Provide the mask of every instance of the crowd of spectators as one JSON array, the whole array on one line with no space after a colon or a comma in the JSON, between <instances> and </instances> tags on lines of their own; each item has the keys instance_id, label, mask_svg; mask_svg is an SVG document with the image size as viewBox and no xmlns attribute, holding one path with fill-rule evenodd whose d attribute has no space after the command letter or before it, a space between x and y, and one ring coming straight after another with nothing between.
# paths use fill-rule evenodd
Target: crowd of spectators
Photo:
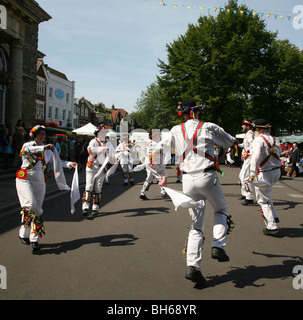
<instances>
[{"instance_id":1,"label":"crowd of spectators","mask_svg":"<svg viewBox=\"0 0 303 320\"><path fill-rule=\"evenodd\" d=\"M20 151L23 143L29 141L29 136L24 127L24 124L22 120L18 120L15 126L13 135L10 131L8 127L3 125L0 128L0 156L2 160L2 169L7 169L10 167L19 168L21 164ZM54 144L56 149L62 160L77 162L80 171L85 168L88 155L87 147L92 137L83 136L56 134L58 135L48 134L46 143L50 143ZM283 165L291 167L291 171L286 174L291 176L295 170L297 176L299 175L298 168L298 163L302 160L303 143L293 144L285 142L287 143L281 143L282 151L283 151L282 155L286 160L281 164ZM221 163L223 156L226 152L229 157L230 158L224 157L223 164L229 165L240 166L240 155L232 153L227 153L226 149L218 148L216 156ZM47 171L51 171L50 167Z\"/></svg>"},{"instance_id":2,"label":"crowd of spectators","mask_svg":"<svg viewBox=\"0 0 303 320\"><path fill-rule=\"evenodd\" d=\"M20 152L23 144L31 139L24 127L24 124L22 120L18 120L12 134L7 126L2 125L0 128L0 147L1 169L15 168L19 168L21 164ZM87 151L87 147L91 138L86 136L81 136L57 134L48 134L45 143L50 143L54 144L56 149L62 160L72 161L72 162L76 161L81 171L85 167L88 155ZM51 167L47 169L51 172Z\"/></svg>"}]
</instances>

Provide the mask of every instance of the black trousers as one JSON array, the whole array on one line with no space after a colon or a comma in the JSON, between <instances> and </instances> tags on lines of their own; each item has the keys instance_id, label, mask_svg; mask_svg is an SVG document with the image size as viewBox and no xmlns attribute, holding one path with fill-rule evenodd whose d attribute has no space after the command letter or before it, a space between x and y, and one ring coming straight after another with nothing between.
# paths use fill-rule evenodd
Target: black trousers
<instances>
[{"instance_id":1,"label":"black trousers","mask_svg":"<svg viewBox=\"0 0 303 320\"><path fill-rule=\"evenodd\" d=\"M294 171L296 171L296 175L298 178L299 174L299 171L297 166L296 163L292 163L291 168L291 170L289 176L291 177Z\"/></svg>"}]
</instances>

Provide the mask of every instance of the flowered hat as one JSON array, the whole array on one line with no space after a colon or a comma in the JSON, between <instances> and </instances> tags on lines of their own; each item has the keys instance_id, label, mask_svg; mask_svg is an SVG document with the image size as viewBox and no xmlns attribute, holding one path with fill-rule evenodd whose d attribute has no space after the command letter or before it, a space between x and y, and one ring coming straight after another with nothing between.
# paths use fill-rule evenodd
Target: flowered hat
<instances>
[{"instance_id":1,"label":"flowered hat","mask_svg":"<svg viewBox=\"0 0 303 320\"><path fill-rule=\"evenodd\" d=\"M100 131L104 129L109 129L109 126L105 126L104 124L100 124L100 126L95 130L94 135L97 136Z\"/></svg>"},{"instance_id":2,"label":"flowered hat","mask_svg":"<svg viewBox=\"0 0 303 320\"><path fill-rule=\"evenodd\" d=\"M179 104L177 110L179 118L180 117L185 114L189 114L193 112L194 113L198 111L199 110L204 110L206 106L204 104L202 107L198 104L197 104L195 100L191 99L190 99L177 103Z\"/></svg>"},{"instance_id":3,"label":"flowered hat","mask_svg":"<svg viewBox=\"0 0 303 320\"><path fill-rule=\"evenodd\" d=\"M32 139L34 137L34 133L38 131L37 130L41 129L45 130L45 127L42 125L37 125L35 126L31 129L29 134Z\"/></svg>"}]
</instances>

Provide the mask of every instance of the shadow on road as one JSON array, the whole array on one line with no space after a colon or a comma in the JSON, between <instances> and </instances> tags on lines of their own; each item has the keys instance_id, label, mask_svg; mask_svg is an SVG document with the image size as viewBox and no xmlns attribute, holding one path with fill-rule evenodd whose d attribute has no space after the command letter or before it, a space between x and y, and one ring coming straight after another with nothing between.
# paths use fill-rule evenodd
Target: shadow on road
<instances>
[{"instance_id":1,"label":"shadow on road","mask_svg":"<svg viewBox=\"0 0 303 320\"><path fill-rule=\"evenodd\" d=\"M111 215L121 214L126 213L131 213L125 217L134 217L151 215L158 214L164 214L162 213L168 214L170 213L170 209L165 207L141 207L139 208L134 208L116 211L108 212L100 212L96 215L87 217L87 220L93 220L99 217Z\"/></svg>"},{"instance_id":2,"label":"shadow on road","mask_svg":"<svg viewBox=\"0 0 303 320\"><path fill-rule=\"evenodd\" d=\"M138 238L131 234L116 234L112 235L101 236L90 238L84 238L60 243L46 244L40 244L41 249L34 254L40 255L51 254L57 254L57 255L71 251L76 250L85 245L99 243L101 247L123 246L130 245L134 245L134 243Z\"/></svg>"},{"instance_id":3,"label":"shadow on road","mask_svg":"<svg viewBox=\"0 0 303 320\"><path fill-rule=\"evenodd\" d=\"M289 256L269 254L263 253L253 252L253 254L258 255L262 255L268 258L290 258L285 260L281 264L275 265L261 266L257 266L251 265L240 268L234 267L224 275L219 275L208 277L207 283L208 287L213 287L229 282L233 283L235 288L244 288L249 286L256 287L261 287L265 286L265 282L262 281L262 279L276 279L285 280L288 278L293 276L292 272L294 267L299 264L303 264L303 258L298 256ZM195 289L203 289L196 286Z\"/></svg>"}]
</instances>

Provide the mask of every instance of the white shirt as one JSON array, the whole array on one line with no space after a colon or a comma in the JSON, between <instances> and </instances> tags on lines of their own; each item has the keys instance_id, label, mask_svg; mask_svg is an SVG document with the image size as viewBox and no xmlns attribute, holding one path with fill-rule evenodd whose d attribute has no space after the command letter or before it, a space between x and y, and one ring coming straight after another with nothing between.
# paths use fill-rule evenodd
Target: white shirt
<instances>
[{"instance_id":1,"label":"white shirt","mask_svg":"<svg viewBox=\"0 0 303 320\"><path fill-rule=\"evenodd\" d=\"M216 165L213 160L206 158L206 153L214 159L214 144L223 147L229 147L233 145L236 139L229 134L225 132L223 128L213 123L208 122L204 122L201 129L199 131L197 137L197 143L196 147L199 152L195 153L192 147L187 151L185 159L180 164L180 170L186 172L197 172ZM176 156L181 157L188 148L188 143L183 136L181 125L178 125L173 127L165 137L157 146L159 149L162 145L165 158L164 162L167 163L170 159L170 151L172 146L175 146ZM185 122L185 129L187 137L190 142L200 122L200 121L196 119L191 119ZM163 172L161 174L163 177Z\"/></svg>"},{"instance_id":2,"label":"white shirt","mask_svg":"<svg viewBox=\"0 0 303 320\"><path fill-rule=\"evenodd\" d=\"M251 151L251 146L253 142L254 138L254 135L252 130L250 130L245 134L244 138L243 143L244 150L242 151L245 152L245 151L249 153L250 155Z\"/></svg>"},{"instance_id":3,"label":"white shirt","mask_svg":"<svg viewBox=\"0 0 303 320\"><path fill-rule=\"evenodd\" d=\"M152 140L149 140L147 144L146 143L145 158L145 163L148 164L150 163L150 156L151 156L153 151L157 145L158 143Z\"/></svg>"},{"instance_id":4,"label":"white shirt","mask_svg":"<svg viewBox=\"0 0 303 320\"><path fill-rule=\"evenodd\" d=\"M253 176L255 175L257 171L259 166L262 162L262 161L266 159L270 153L270 149L262 136L264 136L272 147L274 142L274 138L268 133L264 133L255 138L252 144L251 153L252 153L251 157L250 168L250 175ZM272 155L271 155L268 160L260 169L260 171L265 171L273 169L281 166L281 161ZM282 150L278 139L275 138L275 142L274 151L279 158Z\"/></svg>"},{"instance_id":5,"label":"white shirt","mask_svg":"<svg viewBox=\"0 0 303 320\"><path fill-rule=\"evenodd\" d=\"M117 155L117 156L122 155L122 156L120 159L120 164L124 164L133 163L133 156L134 148L127 143L125 142L123 142L119 144L116 149Z\"/></svg>"},{"instance_id":6,"label":"white shirt","mask_svg":"<svg viewBox=\"0 0 303 320\"><path fill-rule=\"evenodd\" d=\"M24 144L23 143L22 150L22 164L20 168L25 169L32 165L37 158L37 154L42 153L40 154L44 153L44 160L46 164L53 161L53 152L50 150L44 150L44 145L42 145L38 146L35 141L31 141ZM34 165L35 170L40 169L40 171L43 167L43 165L42 161L36 161L38 162ZM70 168L70 162L66 161L62 161L62 166L66 168Z\"/></svg>"},{"instance_id":7,"label":"white shirt","mask_svg":"<svg viewBox=\"0 0 303 320\"><path fill-rule=\"evenodd\" d=\"M115 151L112 145L109 141L103 142L102 142L97 138L93 138L90 142L87 148L89 154L88 158L88 162L92 161L95 163L93 164L101 165L103 164L106 156L108 155L111 157L114 153Z\"/></svg>"}]
</instances>

